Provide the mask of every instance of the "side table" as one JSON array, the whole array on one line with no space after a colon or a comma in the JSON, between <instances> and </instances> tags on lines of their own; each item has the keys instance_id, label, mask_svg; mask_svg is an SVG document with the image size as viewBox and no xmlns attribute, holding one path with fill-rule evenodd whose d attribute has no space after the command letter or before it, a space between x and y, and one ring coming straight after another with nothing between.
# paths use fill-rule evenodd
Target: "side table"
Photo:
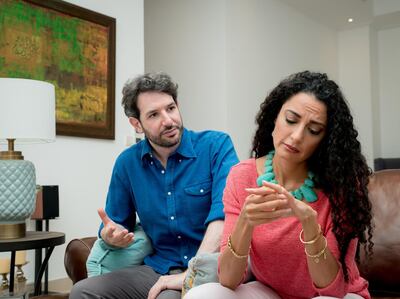
<instances>
[{"instance_id":1,"label":"side table","mask_svg":"<svg viewBox=\"0 0 400 299\"><path fill-rule=\"evenodd\" d=\"M11 251L10 274L9 293L13 295L14 289L14 282L15 260L15 252L21 250L25 250L46 248L46 254L44 259L37 274L34 285L34 295L36 296L40 294L41 283L42 277L47 266L50 257L52 253L55 246L61 245L65 243L65 234L60 232L34 231L27 231L25 237L21 238L4 240L0 240L0 252Z\"/></svg>"}]
</instances>

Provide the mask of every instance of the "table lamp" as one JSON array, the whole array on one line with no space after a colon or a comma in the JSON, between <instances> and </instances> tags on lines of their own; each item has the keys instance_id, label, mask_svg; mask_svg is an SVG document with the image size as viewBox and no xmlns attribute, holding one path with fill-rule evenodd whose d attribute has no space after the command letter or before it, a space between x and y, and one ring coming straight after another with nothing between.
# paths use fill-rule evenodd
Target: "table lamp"
<instances>
[{"instance_id":1,"label":"table lamp","mask_svg":"<svg viewBox=\"0 0 400 299\"><path fill-rule=\"evenodd\" d=\"M26 232L26 219L30 217L35 207L36 191L36 177L33 163L25 160L20 151L14 151L14 144L33 143L42 143L55 141L55 86L46 82L26 79L6 78L0 78L0 144L8 143L8 151L0 151L0 239L11 239L24 237Z\"/></svg>"}]
</instances>

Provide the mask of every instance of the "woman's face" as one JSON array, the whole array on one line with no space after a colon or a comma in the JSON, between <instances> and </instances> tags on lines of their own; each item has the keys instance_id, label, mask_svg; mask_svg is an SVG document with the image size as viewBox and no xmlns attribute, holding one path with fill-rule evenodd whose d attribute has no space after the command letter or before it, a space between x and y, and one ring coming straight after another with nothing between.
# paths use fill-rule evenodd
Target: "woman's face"
<instances>
[{"instance_id":1,"label":"woman's face","mask_svg":"<svg viewBox=\"0 0 400 299\"><path fill-rule=\"evenodd\" d=\"M301 163L307 160L314 152L320 143L326 133L327 119L327 109L325 104L321 101L317 100L315 96L311 94L300 92L287 100L282 107L276 119L274 129L272 133L273 141L275 149L275 155L286 160L296 163Z\"/></svg>"}]
</instances>

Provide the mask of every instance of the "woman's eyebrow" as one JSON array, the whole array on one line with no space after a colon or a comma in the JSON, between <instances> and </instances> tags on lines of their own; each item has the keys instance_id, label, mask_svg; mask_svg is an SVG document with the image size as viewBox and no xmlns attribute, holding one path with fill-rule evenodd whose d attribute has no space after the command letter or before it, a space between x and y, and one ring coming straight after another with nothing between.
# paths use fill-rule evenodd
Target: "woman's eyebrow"
<instances>
[{"instance_id":1,"label":"woman's eyebrow","mask_svg":"<svg viewBox=\"0 0 400 299\"><path fill-rule=\"evenodd\" d=\"M326 127L327 126L323 123L318 121L312 120L309 122L315 124L322 126L322 127ZM291 113L295 115L297 118L301 118L301 115L294 111L289 109L286 110L286 111Z\"/></svg>"}]
</instances>

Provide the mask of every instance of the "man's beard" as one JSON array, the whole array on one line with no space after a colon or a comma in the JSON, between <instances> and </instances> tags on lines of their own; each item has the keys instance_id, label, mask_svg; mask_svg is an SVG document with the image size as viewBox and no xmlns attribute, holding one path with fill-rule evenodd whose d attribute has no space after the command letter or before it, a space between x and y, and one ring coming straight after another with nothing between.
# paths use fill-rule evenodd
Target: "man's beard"
<instances>
[{"instance_id":1,"label":"man's beard","mask_svg":"<svg viewBox=\"0 0 400 299\"><path fill-rule=\"evenodd\" d=\"M183 131L183 125L179 126L171 126L164 129L158 136L152 135L147 131L143 128L144 133L147 139L152 142L152 143L161 147L169 148L174 146L180 143ZM168 131L173 129L177 129L178 130L178 134L172 140L164 136L164 132Z\"/></svg>"}]
</instances>

